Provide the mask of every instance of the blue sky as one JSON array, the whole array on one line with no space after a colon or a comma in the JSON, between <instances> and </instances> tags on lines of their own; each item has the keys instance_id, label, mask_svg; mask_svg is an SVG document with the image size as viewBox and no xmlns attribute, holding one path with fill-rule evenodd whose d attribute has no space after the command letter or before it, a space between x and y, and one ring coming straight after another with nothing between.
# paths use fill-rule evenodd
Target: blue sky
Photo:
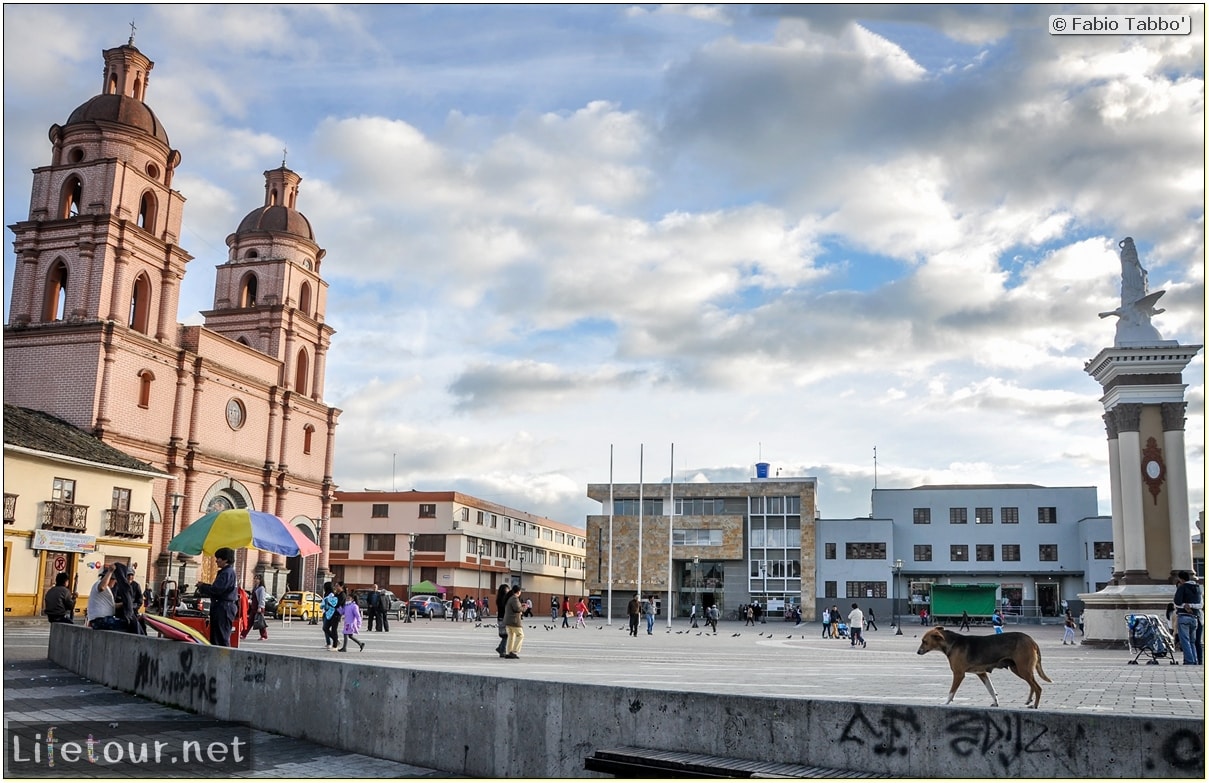
<instances>
[{"instance_id":1,"label":"blue sky","mask_svg":"<svg viewBox=\"0 0 1209 783\"><path fill-rule=\"evenodd\" d=\"M1202 6L1155 6L1153 11L1194 15L1192 36L1049 36L1045 22L1064 6L624 5L6 5L4 9L4 205L6 225L26 217L32 168L49 163L48 129L101 89L101 50L125 42L135 21L137 46L155 62L146 98L184 158L173 185L187 197L182 244L192 255L179 320L195 324L212 303L215 266L225 259L225 237L263 198L263 171L286 162L304 178L298 202L327 252L328 321L337 331L328 360L327 402L342 409L334 476L342 488L454 489L577 525L594 510L585 485L608 481L611 445L617 481L637 481L639 444L646 444L646 481L667 480L670 444L676 443L676 481L746 480L761 457L784 475L818 476L821 513L829 517L868 515L876 446L880 488L972 481L1098 486L1102 511L1110 510L1100 390L1082 366L1113 340L1114 324L1095 316L1119 303L1118 240L1133 235L1154 289L1167 289L1155 324L1165 339L1204 342L1204 23ZM1204 508L1204 357L1186 370L1192 515ZM5 245L5 283L12 277L12 241Z\"/></svg>"}]
</instances>

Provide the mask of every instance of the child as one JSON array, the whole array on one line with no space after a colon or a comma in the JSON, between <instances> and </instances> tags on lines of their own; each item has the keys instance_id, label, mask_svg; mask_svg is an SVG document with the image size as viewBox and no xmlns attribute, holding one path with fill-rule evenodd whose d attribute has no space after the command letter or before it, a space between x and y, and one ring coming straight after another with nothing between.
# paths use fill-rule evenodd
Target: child
<instances>
[{"instance_id":1,"label":"child","mask_svg":"<svg viewBox=\"0 0 1209 783\"><path fill-rule=\"evenodd\" d=\"M365 644L356 637L361 630L362 618L356 600L349 596L343 595L343 602L337 610L343 615L343 626L344 638L343 645L340 649L341 652L347 651L347 644L350 639L359 645L359 649L363 652Z\"/></svg>"}]
</instances>

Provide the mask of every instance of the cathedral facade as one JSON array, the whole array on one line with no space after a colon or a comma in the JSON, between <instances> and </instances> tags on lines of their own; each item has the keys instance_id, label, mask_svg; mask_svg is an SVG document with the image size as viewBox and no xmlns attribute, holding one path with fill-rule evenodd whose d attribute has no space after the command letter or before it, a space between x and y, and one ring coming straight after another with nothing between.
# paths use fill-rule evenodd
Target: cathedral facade
<instances>
[{"instance_id":1,"label":"cathedral facade","mask_svg":"<svg viewBox=\"0 0 1209 783\"><path fill-rule=\"evenodd\" d=\"M13 225L15 264L8 322L4 331L4 402L53 414L171 477L154 483L149 518L155 521L146 537L150 584L173 578L183 586L207 578L212 561L167 554L168 540L195 519L212 510L246 508L274 513L324 546L317 564L247 549L237 563L244 585L258 572L271 593L312 587L327 568L326 524L334 486L331 478L338 410L324 403L325 362L334 330L325 322L327 285L321 274L325 254L297 203L301 176L284 166L265 172L265 201L247 214L226 240L227 258L217 266L213 303L200 326L178 323L180 287L192 256L179 245L185 197L171 186L182 157L170 144L166 130L146 102L153 62L130 43L105 51L102 92L76 108L63 125L51 125L49 163L34 169L28 218Z\"/></svg>"}]
</instances>

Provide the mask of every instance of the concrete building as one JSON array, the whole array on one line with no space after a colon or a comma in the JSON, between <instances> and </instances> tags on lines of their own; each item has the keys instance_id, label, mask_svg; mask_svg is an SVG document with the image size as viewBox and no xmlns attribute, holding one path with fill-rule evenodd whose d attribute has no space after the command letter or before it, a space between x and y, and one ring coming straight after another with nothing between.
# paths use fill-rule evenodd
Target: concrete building
<instances>
[{"instance_id":1,"label":"concrete building","mask_svg":"<svg viewBox=\"0 0 1209 783\"><path fill-rule=\"evenodd\" d=\"M148 535L157 519L152 500L153 483L165 474L60 419L44 413L5 404L4 417L4 616L35 616L42 613L44 592L54 585L57 573L69 573L71 587L83 597L76 605L81 614L86 606L86 597L105 562L121 562L133 568L138 581L144 582L150 561Z\"/></svg>"},{"instance_id":2,"label":"concrete building","mask_svg":"<svg viewBox=\"0 0 1209 783\"><path fill-rule=\"evenodd\" d=\"M1062 600L1078 609L1078 593L1101 588L1112 578L1111 518L1099 516L1095 487L1044 487L1032 485L962 485L873 490L873 517L854 519L816 519L817 481L813 478L770 478L758 476L747 483L640 484L589 484L588 497L601 502L604 513L587 517L587 583L590 590L606 593L612 585L612 613L620 616L636 592L672 602L672 616L688 616L690 606L718 605L724 618L740 605L756 602L778 617L789 606L800 605L805 619L817 622L823 608L838 604L846 613L854 601L886 623L897 608L900 613L915 612L930 604L932 585L993 584L998 602L1006 599L1016 616L1032 619L1059 614Z\"/></svg>"},{"instance_id":3,"label":"concrete building","mask_svg":"<svg viewBox=\"0 0 1209 783\"><path fill-rule=\"evenodd\" d=\"M776 612L807 597L806 611L813 611L812 601L815 594L816 478L767 478L767 465L761 462L760 475L746 483L632 484L590 484L587 495L602 505L602 514L587 516L588 563L586 580L590 590L612 596L612 616L624 616L627 602L636 594L657 596L661 614L670 596L672 616L688 616L694 604L702 608L717 605L723 617L754 600Z\"/></svg>"},{"instance_id":4,"label":"concrete building","mask_svg":"<svg viewBox=\"0 0 1209 783\"><path fill-rule=\"evenodd\" d=\"M145 101L154 64L130 42L105 52L102 91L73 110L63 125L51 125L48 164L34 169L29 218L13 225L15 256L9 320L4 330L4 401L53 414L168 476L153 481L147 531L155 582L169 576L189 585L209 576L210 558L168 558L164 549L174 534L206 511L245 507L275 513L315 539L330 502L334 437L339 411L323 403L326 353L334 330L325 322L326 284L320 275L324 255L305 217L295 209L301 177L284 166L265 172L265 203L252 209L227 239L228 255L218 266L213 304L200 327L177 322L181 282L192 257L179 245L185 196L171 187L183 155L171 146L164 126ZM301 563L265 553L241 551L237 566L246 584L253 572L263 574L271 593L299 583Z\"/></svg>"},{"instance_id":5,"label":"concrete building","mask_svg":"<svg viewBox=\"0 0 1209 783\"><path fill-rule=\"evenodd\" d=\"M1019 618L1060 616L1062 602L1079 609L1078 594L1103 588L1112 578L1113 551L1111 517L1099 516L1096 487L1045 487L1034 485L948 485L872 490L873 517L865 519L818 521L818 606L835 604L846 610L855 599L864 608L871 605L883 621L894 612L917 614L930 606L933 585L993 585L998 603Z\"/></svg>"},{"instance_id":6,"label":"concrete building","mask_svg":"<svg viewBox=\"0 0 1209 783\"><path fill-rule=\"evenodd\" d=\"M330 562L334 577L355 588L377 584L404 598L410 586L426 580L445 589L445 596L492 596L500 584L520 584L538 615L549 615L549 597L584 596L584 530L454 491L425 492L412 490L401 492L336 492L331 509Z\"/></svg>"}]
</instances>

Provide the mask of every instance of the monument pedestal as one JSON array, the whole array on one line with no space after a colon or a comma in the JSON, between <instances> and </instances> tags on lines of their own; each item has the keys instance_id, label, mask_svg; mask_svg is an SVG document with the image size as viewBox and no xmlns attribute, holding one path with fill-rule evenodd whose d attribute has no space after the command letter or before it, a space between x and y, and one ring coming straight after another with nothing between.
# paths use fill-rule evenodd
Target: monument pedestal
<instances>
[{"instance_id":1,"label":"monument pedestal","mask_svg":"<svg viewBox=\"0 0 1209 783\"><path fill-rule=\"evenodd\" d=\"M1175 589L1174 585L1152 584L1135 585L1111 585L1098 592L1077 596L1085 603L1083 644L1104 648L1126 648L1128 644L1128 629L1125 618L1131 614L1156 615L1161 623L1167 623L1166 610L1173 597Z\"/></svg>"}]
</instances>

